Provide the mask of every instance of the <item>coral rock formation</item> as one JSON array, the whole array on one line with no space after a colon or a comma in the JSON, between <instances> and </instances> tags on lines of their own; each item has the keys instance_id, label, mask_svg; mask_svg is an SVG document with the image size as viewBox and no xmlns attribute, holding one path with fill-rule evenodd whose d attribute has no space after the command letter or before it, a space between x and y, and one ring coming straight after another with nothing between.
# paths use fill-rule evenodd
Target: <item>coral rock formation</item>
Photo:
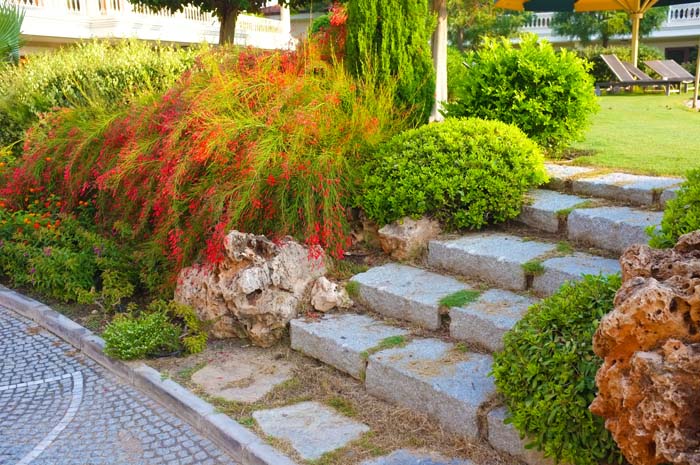
<instances>
[{"instance_id":1,"label":"coral rock formation","mask_svg":"<svg viewBox=\"0 0 700 465\"><path fill-rule=\"evenodd\" d=\"M700 464L700 343L700 296L700 231L682 236L672 250L656 250L643 245L632 246L621 257L623 284L616 296L614 310L603 318L594 337L594 352L605 361L595 377L599 392L591 407L592 412L604 417L608 428L625 456L634 465L653 465L661 463Z\"/></svg>"}]
</instances>

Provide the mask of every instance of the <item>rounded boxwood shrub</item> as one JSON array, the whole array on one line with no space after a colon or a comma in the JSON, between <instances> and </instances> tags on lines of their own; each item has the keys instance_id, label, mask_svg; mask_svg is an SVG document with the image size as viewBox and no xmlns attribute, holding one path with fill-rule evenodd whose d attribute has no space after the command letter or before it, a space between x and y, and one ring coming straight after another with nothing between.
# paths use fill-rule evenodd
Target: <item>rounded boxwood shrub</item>
<instances>
[{"instance_id":1,"label":"rounded boxwood shrub","mask_svg":"<svg viewBox=\"0 0 700 465\"><path fill-rule=\"evenodd\" d=\"M465 61L469 66L454 85L454 101L445 105L446 115L455 117L472 116L512 123L545 148L554 149L580 137L591 115L598 107L594 93L593 79L588 73L589 64L568 50L555 51L547 41L538 42L535 36L525 35L517 48L507 38L497 39L486 39L480 48L466 54Z\"/></svg>"},{"instance_id":2,"label":"rounded boxwood shrub","mask_svg":"<svg viewBox=\"0 0 700 465\"><path fill-rule=\"evenodd\" d=\"M592 414L587 408L595 397L595 374L603 362L592 351L592 338L601 318L613 308L613 299L621 284L619 275L605 276L585 276L581 282L564 284L556 294L531 307L526 315L504 338L505 347L502 352L495 354L493 373L498 390L503 396L511 414L510 421L521 434L528 436L533 447L544 451L545 455L575 465L596 465L600 463L621 463L622 457L612 437L605 428L603 419Z\"/></svg>"},{"instance_id":3,"label":"rounded boxwood shrub","mask_svg":"<svg viewBox=\"0 0 700 465\"><path fill-rule=\"evenodd\" d=\"M686 172L687 180L678 191L676 197L666 203L660 230L656 231L653 227L648 230L651 237L650 246L660 248L669 248L674 246L680 236L700 229L700 168Z\"/></svg>"},{"instance_id":4,"label":"rounded boxwood shrub","mask_svg":"<svg viewBox=\"0 0 700 465\"><path fill-rule=\"evenodd\" d=\"M479 228L489 223L502 222L519 215L525 192L546 180L542 154L536 144L515 127L498 121L487 121L476 118L463 119L448 119L439 124L432 124L401 133L382 146L367 165L364 183L364 192L360 202L368 217L380 224L385 224L406 216L430 215L455 228Z\"/></svg>"}]
</instances>

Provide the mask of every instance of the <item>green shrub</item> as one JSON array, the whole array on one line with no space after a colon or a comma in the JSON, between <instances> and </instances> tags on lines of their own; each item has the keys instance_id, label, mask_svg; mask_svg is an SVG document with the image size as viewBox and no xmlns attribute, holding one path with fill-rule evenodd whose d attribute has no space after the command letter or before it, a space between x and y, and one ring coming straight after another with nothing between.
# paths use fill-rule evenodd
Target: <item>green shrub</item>
<instances>
[{"instance_id":1,"label":"green shrub","mask_svg":"<svg viewBox=\"0 0 700 465\"><path fill-rule=\"evenodd\" d=\"M625 46L603 47L599 45L593 45L583 48L573 50L579 57L590 62L591 67L589 72L596 82L616 81L617 79L613 74L610 69L600 57L601 54L615 54L621 61L631 62L631 50L629 46ZM644 65L644 61L655 60L663 60L664 56L663 52L656 48L640 44L638 59L638 67L647 73L653 74L653 71Z\"/></svg>"},{"instance_id":2,"label":"green shrub","mask_svg":"<svg viewBox=\"0 0 700 465\"><path fill-rule=\"evenodd\" d=\"M542 155L538 147L516 127L496 121L486 121L475 118L463 119L448 119L440 124L433 124L401 133L381 148L367 166L363 194L360 203L369 217L380 224L385 224L408 215L417 217L424 214L431 215L453 228L479 228L489 223L502 222L518 215L526 191L546 181Z\"/></svg>"},{"instance_id":3,"label":"green shrub","mask_svg":"<svg viewBox=\"0 0 700 465\"><path fill-rule=\"evenodd\" d=\"M652 247L663 248L669 248L674 246L680 236L700 229L700 169L695 169L687 172L687 180L680 188L675 198L667 202L665 208L660 230L656 231L655 228L649 228L648 232L651 237L650 244Z\"/></svg>"},{"instance_id":4,"label":"green shrub","mask_svg":"<svg viewBox=\"0 0 700 465\"><path fill-rule=\"evenodd\" d=\"M572 52L564 50L556 52L548 42L538 42L535 36L525 35L517 48L507 39L486 39L480 48L466 54L465 60L469 65L460 82L453 83L455 100L445 105L447 116L457 117L470 116L502 121L516 125L544 148L557 148L581 136L590 116L597 108L592 79L587 72L588 66Z\"/></svg>"},{"instance_id":5,"label":"green shrub","mask_svg":"<svg viewBox=\"0 0 700 465\"><path fill-rule=\"evenodd\" d=\"M448 95L451 100L454 96L454 89L455 83L463 82L467 68L465 65L465 54L461 52L455 47L448 47L447 60L448 86Z\"/></svg>"},{"instance_id":6,"label":"green shrub","mask_svg":"<svg viewBox=\"0 0 700 465\"><path fill-rule=\"evenodd\" d=\"M105 353L113 357L125 360L139 359L151 356L163 355L179 351L181 347L179 339L180 329L170 321L167 314L161 311L157 311L136 317L128 315L118 315L105 329L102 335L105 341Z\"/></svg>"},{"instance_id":7,"label":"green shrub","mask_svg":"<svg viewBox=\"0 0 700 465\"><path fill-rule=\"evenodd\" d=\"M595 397L595 375L602 362L592 351L592 338L600 319L613 308L613 299L622 282L618 275L606 276L585 276L581 282L565 284L558 292L530 308L525 316L504 338L505 349L495 355L493 373L498 390L504 397L511 415L510 420L520 433L528 436L533 446L544 451L545 455L575 465L597 465L601 463L621 463L622 457L610 434L605 428L603 419L592 414L587 408Z\"/></svg>"},{"instance_id":8,"label":"green shrub","mask_svg":"<svg viewBox=\"0 0 700 465\"><path fill-rule=\"evenodd\" d=\"M20 67L7 67L0 69L0 146L15 144L19 151L24 131L37 121L39 115L56 107L70 107L84 104L94 99L109 103L118 102L128 98L130 94L142 91L160 91L168 88L179 78L183 71L192 65L198 49L180 49L162 46L153 46L143 41L129 40L114 44L107 41L97 41L82 43L52 52L32 55Z\"/></svg>"}]
</instances>

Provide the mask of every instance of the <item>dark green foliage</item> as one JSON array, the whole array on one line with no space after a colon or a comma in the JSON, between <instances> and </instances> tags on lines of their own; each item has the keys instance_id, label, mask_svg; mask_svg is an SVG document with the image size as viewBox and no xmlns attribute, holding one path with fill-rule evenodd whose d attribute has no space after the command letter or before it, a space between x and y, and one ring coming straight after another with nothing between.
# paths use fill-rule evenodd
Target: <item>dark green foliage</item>
<instances>
[{"instance_id":1,"label":"dark green foliage","mask_svg":"<svg viewBox=\"0 0 700 465\"><path fill-rule=\"evenodd\" d=\"M498 390L503 396L511 414L510 420L521 434L527 435L533 446L558 460L575 465L591 465L621 463L622 457L609 432L605 429L603 419L592 414L587 408L595 397L595 375L602 362L592 351L592 338L601 318L613 308L613 299L621 284L619 275L606 276L585 276L581 282L565 284L558 292L530 308L525 316L504 338L505 349L495 355L493 373Z\"/></svg>"},{"instance_id":2,"label":"dark green foliage","mask_svg":"<svg viewBox=\"0 0 700 465\"><path fill-rule=\"evenodd\" d=\"M624 46L604 47L596 45L574 50L580 58L588 60L592 66L589 72L593 77L596 82L617 81L611 70L600 57L601 54L614 54L622 61L627 62L631 62L631 50L629 46ZM644 65L644 61L655 60L664 60L663 52L657 48L640 44L638 59L638 67L648 74L653 75L653 71Z\"/></svg>"},{"instance_id":3,"label":"dark green foliage","mask_svg":"<svg viewBox=\"0 0 700 465\"><path fill-rule=\"evenodd\" d=\"M83 43L46 54L33 54L22 66L0 68L0 146L15 144L16 154L20 151L25 130L38 120L40 114L48 111L55 107L70 107L83 105L91 101L97 101L103 104L122 103L135 94L144 91L160 91L169 88L194 61L198 49L177 49L169 47L157 47L134 40L113 44L107 41L96 41Z\"/></svg>"},{"instance_id":4,"label":"dark green foliage","mask_svg":"<svg viewBox=\"0 0 700 465\"><path fill-rule=\"evenodd\" d=\"M381 225L408 216L432 215L452 228L479 228L490 223L501 222L519 215L526 191L546 181L542 155L535 143L530 140L517 127L496 121L486 121L475 118L463 119L447 119L444 123L428 125L401 133L380 149L366 167L364 193L360 202L368 216Z\"/></svg>"},{"instance_id":5,"label":"dark green foliage","mask_svg":"<svg viewBox=\"0 0 700 465\"><path fill-rule=\"evenodd\" d=\"M155 311L138 317L119 315L108 325L102 335L105 341L105 353L113 357L125 360L140 359L150 356L164 355L180 351L180 344L179 340L180 332L179 328L172 323L163 311Z\"/></svg>"},{"instance_id":6,"label":"dark green foliage","mask_svg":"<svg viewBox=\"0 0 700 465\"><path fill-rule=\"evenodd\" d=\"M514 124L545 148L557 148L581 136L590 116L598 107L593 91L593 80L587 72L587 65L572 52L564 50L556 52L548 42L538 42L534 35L524 36L517 49L508 39L486 40L477 51L467 53L464 59L469 65L461 80L453 85L455 101L446 104L446 115L455 117L472 116Z\"/></svg>"},{"instance_id":7,"label":"dark green foliage","mask_svg":"<svg viewBox=\"0 0 700 465\"><path fill-rule=\"evenodd\" d=\"M318 17L314 19L311 25L310 32L311 35L315 34L324 29L330 27L330 17L327 13L323 15Z\"/></svg>"},{"instance_id":8,"label":"dark green foliage","mask_svg":"<svg viewBox=\"0 0 700 465\"><path fill-rule=\"evenodd\" d=\"M687 179L678 192L676 197L666 203L664 214L661 224L661 228L658 232L652 228L648 231L651 237L650 244L652 247L663 248L673 247L681 235L695 231L700 229L700 169L695 169L687 172Z\"/></svg>"},{"instance_id":9,"label":"dark green foliage","mask_svg":"<svg viewBox=\"0 0 700 465\"><path fill-rule=\"evenodd\" d=\"M435 22L427 0L351 0L348 4L346 55L347 66L355 75L367 79L374 79L379 83L396 82L396 94L397 104L413 107L416 118L420 121L427 121L433 104L435 88L435 78L429 43Z\"/></svg>"}]
</instances>

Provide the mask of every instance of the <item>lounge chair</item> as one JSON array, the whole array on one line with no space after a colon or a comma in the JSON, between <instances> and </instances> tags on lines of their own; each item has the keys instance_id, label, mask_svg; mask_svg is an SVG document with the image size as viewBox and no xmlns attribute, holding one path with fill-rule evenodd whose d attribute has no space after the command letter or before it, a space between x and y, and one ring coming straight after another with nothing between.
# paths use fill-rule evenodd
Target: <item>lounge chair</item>
<instances>
[{"instance_id":1,"label":"lounge chair","mask_svg":"<svg viewBox=\"0 0 700 465\"><path fill-rule=\"evenodd\" d=\"M684 87L684 92L688 91L689 84L694 84L695 77L689 72L675 61L673 60L652 60L644 62L645 64L664 79L682 79L682 83Z\"/></svg>"},{"instance_id":2,"label":"lounge chair","mask_svg":"<svg viewBox=\"0 0 700 465\"><path fill-rule=\"evenodd\" d=\"M662 80L653 79L631 64L622 62L614 55L600 55L603 60L619 81L601 82L595 84L596 95L600 95L602 88L610 88L614 89L622 87L629 87L633 86L646 87L664 87L666 95L670 95L672 84L679 84L683 81L677 78L673 79L660 79Z\"/></svg>"}]
</instances>

